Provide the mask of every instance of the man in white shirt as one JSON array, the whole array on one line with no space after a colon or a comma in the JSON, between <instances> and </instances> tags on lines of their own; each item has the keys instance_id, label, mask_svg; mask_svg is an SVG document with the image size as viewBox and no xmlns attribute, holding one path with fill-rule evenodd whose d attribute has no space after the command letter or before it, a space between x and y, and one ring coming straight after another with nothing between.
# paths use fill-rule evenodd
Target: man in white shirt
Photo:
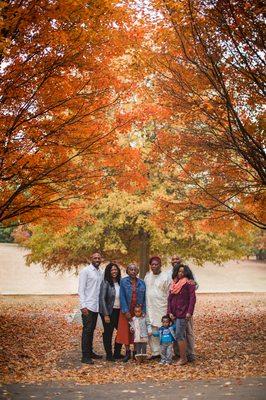
<instances>
[{"instance_id":1,"label":"man in white shirt","mask_svg":"<svg viewBox=\"0 0 266 400\"><path fill-rule=\"evenodd\" d=\"M158 333L158 330L162 324L161 319L167 312L167 303L169 287L171 280L167 271L161 271L161 259L158 257L152 257L150 260L150 271L146 275L144 279L146 286L147 315L151 325L153 333ZM150 359L155 359L160 358L160 341L158 336L149 336L149 344L151 349L152 355Z\"/></svg>"},{"instance_id":2,"label":"man in white shirt","mask_svg":"<svg viewBox=\"0 0 266 400\"><path fill-rule=\"evenodd\" d=\"M94 331L96 326L99 309L99 296L101 283L103 279L103 274L99 268L102 258L100 253L94 253L91 257L91 264L82 269L79 276L79 287L78 291L82 316L83 327L82 334L82 362L88 364L93 364L93 359L103 358L93 352L93 339Z\"/></svg>"},{"instance_id":3,"label":"man in white shirt","mask_svg":"<svg viewBox=\"0 0 266 400\"><path fill-rule=\"evenodd\" d=\"M187 322L186 330L187 352L187 358L189 362L193 362L196 358L195 353L195 340L193 324L193 317L191 317ZM171 263L172 267L168 270L168 276L171 277L173 272L174 268L178 268L182 263L182 258L177 255L173 255L171 259ZM174 343L173 347L175 355L179 357L179 349L177 345L177 343ZM196 291L198 288L198 284L196 281L194 274L192 272L193 282L194 280L196 287Z\"/></svg>"}]
</instances>

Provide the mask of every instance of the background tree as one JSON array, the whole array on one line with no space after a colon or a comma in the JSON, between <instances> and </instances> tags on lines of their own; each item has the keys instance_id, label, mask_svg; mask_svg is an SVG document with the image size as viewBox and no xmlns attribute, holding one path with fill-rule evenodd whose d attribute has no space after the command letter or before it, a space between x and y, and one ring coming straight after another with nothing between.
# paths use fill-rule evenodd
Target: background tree
<instances>
[{"instance_id":1,"label":"background tree","mask_svg":"<svg viewBox=\"0 0 266 400\"><path fill-rule=\"evenodd\" d=\"M147 61L146 69L155 101L160 103L171 112L171 117L156 125L154 142L157 153L165 167L167 180L168 168L175 177L177 191L182 186L186 194L186 200L175 204L176 211L185 210L194 218L201 211L206 218L213 218L214 222L242 219L260 228L265 228L265 151L263 143L264 128L263 113L265 73L262 3L242 0L182 0L178 1L164 0L153 0L153 12L146 11L147 20L150 16L150 28L143 49Z\"/></svg>"},{"instance_id":2,"label":"background tree","mask_svg":"<svg viewBox=\"0 0 266 400\"><path fill-rule=\"evenodd\" d=\"M126 99L132 82L127 77L128 60L124 57L128 44L128 33L127 25L131 20L130 14L119 1L88 2L84 0L71 1L60 0L52 2L47 0L17 0L1 2L1 23L0 58L1 62L0 91L0 222L11 224L15 221L25 222L55 213L62 208L66 210L75 198L94 196L109 187L108 177L116 158L121 160L117 175L124 170L123 166L126 161L123 157L125 150L120 148L117 137L117 132L122 132L131 118L125 113L121 114L121 106ZM130 149L126 151L128 158Z\"/></svg>"},{"instance_id":3,"label":"background tree","mask_svg":"<svg viewBox=\"0 0 266 400\"><path fill-rule=\"evenodd\" d=\"M187 226L174 212L166 223L165 219L161 225L157 218L158 212L155 199L151 196L147 197L141 193L133 194L123 191L116 190L99 200L87 210L66 223L52 220L31 227L31 236L23 234L20 227L18 234L14 234L18 242L27 247L31 251L26 259L28 263L41 263L46 270L56 270L63 271L69 269L77 268L81 265L89 262L90 254L97 249L101 251L106 259L116 261L124 265L129 262L136 261L140 266L140 276L143 277L147 271L149 258L152 254L160 254L167 265L169 255L177 252L183 257L201 264L207 261L219 263L234 258L239 258L248 254L251 243L249 235L243 236L232 233L206 233L195 226Z\"/></svg>"}]
</instances>

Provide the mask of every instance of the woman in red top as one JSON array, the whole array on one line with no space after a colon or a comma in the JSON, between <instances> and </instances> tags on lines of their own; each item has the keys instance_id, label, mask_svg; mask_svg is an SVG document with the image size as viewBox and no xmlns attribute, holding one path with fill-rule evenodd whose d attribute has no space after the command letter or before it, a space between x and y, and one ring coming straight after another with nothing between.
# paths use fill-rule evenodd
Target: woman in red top
<instances>
[{"instance_id":1,"label":"woman in red top","mask_svg":"<svg viewBox=\"0 0 266 400\"><path fill-rule=\"evenodd\" d=\"M180 265L179 269L176 269L176 274L174 270L172 285L171 283L168 299L168 312L172 320L175 321L176 327L176 341L177 339L180 355L180 359L179 364L183 365L187 363L186 350L186 340L185 336L186 328L186 322L190 319L193 314L196 301L195 289L195 285L194 281L191 282L190 270L188 266L184 265Z\"/></svg>"}]
</instances>

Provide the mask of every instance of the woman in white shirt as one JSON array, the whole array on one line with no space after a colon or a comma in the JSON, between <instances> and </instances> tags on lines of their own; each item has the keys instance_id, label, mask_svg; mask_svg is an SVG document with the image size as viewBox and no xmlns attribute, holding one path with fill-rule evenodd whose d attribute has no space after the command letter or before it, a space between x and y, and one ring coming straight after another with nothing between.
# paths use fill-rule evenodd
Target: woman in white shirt
<instances>
[{"instance_id":1,"label":"woman in white shirt","mask_svg":"<svg viewBox=\"0 0 266 400\"><path fill-rule=\"evenodd\" d=\"M117 330L119 318L120 310L120 300L119 296L120 292L120 287L121 271L117 264L113 263L109 263L105 269L104 275L104 279L101 285L100 291L99 304L99 310L102 320L104 329L103 336L103 342L106 353L106 361L113 361L122 358L121 353L121 349L122 345L116 342L114 346L114 351L112 351L112 340L114 329Z\"/></svg>"}]
</instances>

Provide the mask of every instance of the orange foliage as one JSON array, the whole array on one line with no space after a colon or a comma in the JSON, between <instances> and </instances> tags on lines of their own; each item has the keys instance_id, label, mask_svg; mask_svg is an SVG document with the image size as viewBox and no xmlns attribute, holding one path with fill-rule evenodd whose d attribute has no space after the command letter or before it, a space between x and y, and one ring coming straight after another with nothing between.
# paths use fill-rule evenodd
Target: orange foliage
<instances>
[{"instance_id":1,"label":"orange foliage","mask_svg":"<svg viewBox=\"0 0 266 400\"><path fill-rule=\"evenodd\" d=\"M166 119L155 132L154 148L163 166L165 181L180 191L182 186L183 195L181 199L177 196L174 203L176 212L186 211L187 217L202 217L225 221L239 218L261 228L265 228L265 150L263 144L264 63L261 52L263 47L262 6L259 2L251 2L235 0L219 0L215 2L195 0L153 0L154 11L150 15L150 33L143 51L148 60L146 64L147 70L153 73L154 83L152 87L154 99L171 112L171 117Z\"/></svg>"},{"instance_id":2,"label":"orange foliage","mask_svg":"<svg viewBox=\"0 0 266 400\"><path fill-rule=\"evenodd\" d=\"M17 301L9 297L1 302L0 328L1 332L0 338L1 352L0 359L2 367L2 382L7 383L24 382L71 381L77 383L89 384L141 382L151 380L155 381L192 380L231 377L261 376L264 372L264 362L265 294L202 294L198 295L194 325L196 341L196 362L188 365L184 368L178 368L176 361L168 368L163 367L156 361L152 361L139 365L134 361L130 361L126 364L121 362L111 363L103 360L97 360L94 366L80 366L80 345L81 325L75 323L67 323L65 317L72 313L77 304L77 298L73 296L48 297L44 296L35 298L24 296ZM99 354L103 354L102 333L97 329L94 340L95 349ZM254 326L254 330L248 330L246 326Z\"/></svg>"},{"instance_id":3,"label":"orange foliage","mask_svg":"<svg viewBox=\"0 0 266 400\"><path fill-rule=\"evenodd\" d=\"M125 133L132 121L129 113L120 113L123 104L131 93L131 80L125 78L128 74L128 60L125 56L128 46L128 30L126 25L131 22L130 9L126 10L118 0L87 3L83 0L71 1L60 0L55 2L31 0L17 1L2 3L2 22L0 54L1 67L0 96L1 111L0 124L0 180L1 188L0 211L0 221L10 222L17 219L25 222L35 220L43 216L52 216L65 209L76 199L94 197L114 184L114 178L119 175L126 162L130 160L125 177L120 176L119 185L132 189L132 182L136 177L137 185L144 177L138 154L134 150L122 148L117 140L119 132ZM139 175L133 176L132 170L137 164ZM114 171L120 164L120 171Z\"/></svg>"}]
</instances>

